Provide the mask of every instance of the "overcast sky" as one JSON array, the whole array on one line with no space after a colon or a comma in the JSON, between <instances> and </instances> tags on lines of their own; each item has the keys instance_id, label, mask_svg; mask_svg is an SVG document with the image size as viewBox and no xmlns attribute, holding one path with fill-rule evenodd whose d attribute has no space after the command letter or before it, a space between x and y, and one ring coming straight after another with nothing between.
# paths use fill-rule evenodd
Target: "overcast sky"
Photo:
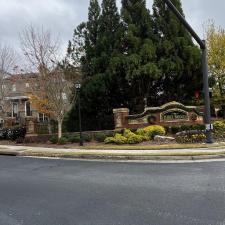
<instances>
[{"instance_id":1,"label":"overcast sky","mask_svg":"<svg viewBox=\"0 0 225 225\"><path fill-rule=\"evenodd\" d=\"M0 0L0 43L2 43L10 45L18 50L20 49L18 37L21 30L28 24L32 24L35 26L42 26L60 36L63 49L67 47L68 40L72 38L73 30L81 21L86 21L89 2L89 0ZM214 19L217 24L225 28L225 0L182 0L183 8L187 19L193 26L201 37L203 37L203 33L202 24L209 19ZM151 10L153 0L147 0L148 7ZM117 0L119 6L120 0Z\"/></svg>"}]
</instances>

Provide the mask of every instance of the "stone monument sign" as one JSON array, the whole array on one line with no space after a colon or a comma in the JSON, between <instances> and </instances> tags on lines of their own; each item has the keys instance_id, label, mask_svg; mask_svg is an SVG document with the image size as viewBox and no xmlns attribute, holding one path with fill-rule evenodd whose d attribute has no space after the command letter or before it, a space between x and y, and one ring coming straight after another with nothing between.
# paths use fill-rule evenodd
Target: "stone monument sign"
<instances>
[{"instance_id":1,"label":"stone monument sign","mask_svg":"<svg viewBox=\"0 0 225 225\"><path fill-rule=\"evenodd\" d=\"M199 124L203 124L203 115L198 110L196 106L186 106L180 103L176 102L171 102L158 107L145 107L144 113L133 115L129 115L129 109L125 108L115 109L113 110L115 127L116 129L127 128L134 128L134 129L146 126L155 124L165 126L184 125Z\"/></svg>"}]
</instances>

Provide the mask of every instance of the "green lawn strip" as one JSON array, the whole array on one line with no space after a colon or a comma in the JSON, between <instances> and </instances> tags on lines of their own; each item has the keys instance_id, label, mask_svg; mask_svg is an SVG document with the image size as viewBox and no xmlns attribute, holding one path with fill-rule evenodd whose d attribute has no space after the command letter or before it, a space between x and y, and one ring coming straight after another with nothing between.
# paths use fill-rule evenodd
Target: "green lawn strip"
<instances>
[{"instance_id":1,"label":"green lawn strip","mask_svg":"<svg viewBox=\"0 0 225 225\"><path fill-rule=\"evenodd\" d=\"M178 153L174 152L166 153L168 152L162 153L142 153L138 154L136 153L113 153L85 152L87 153L79 152L60 152L38 151L34 151L28 150L30 151L26 151L20 154L20 156L33 156L52 157L79 157L81 158L87 156L106 157L143 157L172 156L203 156L218 155L225 156L225 151L219 152L176 152Z\"/></svg>"},{"instance_id":2,"label":"green lawn strip","mask_svg":"<svg viewBox=\"0 0 225 225\"><path fill-rule=\"evenodd\" d=\"M168 145L149 145L143 146L119 145L104 145L94 146L96 145L90 146L78 147L78 149L85 149L90 150L88 149L99 150L101 149L106 150L158 150L177 149L183 149L202 148L206 148L215 149L223 147L225 147L225 144L218 145L200 144L170 144Z\"/></svg>"}]
</instances>

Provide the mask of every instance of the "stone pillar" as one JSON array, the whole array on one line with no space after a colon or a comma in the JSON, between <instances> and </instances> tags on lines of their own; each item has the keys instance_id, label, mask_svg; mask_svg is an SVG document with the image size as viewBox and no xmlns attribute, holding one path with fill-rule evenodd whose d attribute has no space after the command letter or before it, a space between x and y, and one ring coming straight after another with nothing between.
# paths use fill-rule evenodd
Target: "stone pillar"
<instances>
[{"instance_id":1,"label":"stone pillar","mask_svg":"<svg viewBox=\"0 0 225 225\"><path fill-rule=\"evenodd\" d=\"M26 124L27 134L35 134L36 132L36 122L34 118L28 118L30 119L26 118Z\"/></svg>"},{"instance_id":2,"label":"stone pillar","mask_svg":"<svg viewBox=\"0 0 225 225\"><path fill-rule=\"evenodd\" d=\"M127 108L118 108L120 109L115 109L113 110L114 116L114 121L115 129L119 129L126 128L128 125L128 118L127 118L129 114L129 109Z\"/></svg>"}]
</instances>

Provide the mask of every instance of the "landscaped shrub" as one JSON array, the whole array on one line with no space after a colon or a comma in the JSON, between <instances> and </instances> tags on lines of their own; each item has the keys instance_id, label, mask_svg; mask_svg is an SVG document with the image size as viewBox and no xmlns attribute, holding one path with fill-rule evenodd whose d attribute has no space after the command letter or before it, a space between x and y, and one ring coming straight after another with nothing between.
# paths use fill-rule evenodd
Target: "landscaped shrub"
<instances>
[{"instance_id":1,"label":"landscaped shrub","mask_svg":"<svg viewBox=\"0 0 225 225\"><path fill-rule=\"evenodd\" d=\"M220 140L224 140L225 138L225 122L223 121L215 121L213 124L214 130L213 128L214 137L215 139Z\"/></svg>"},{"instance_id":2,"label":"landscaped shrub","mask_svg":"<svg viewBox=\"0 0 225 225\"><path fill-rule=\"evenodd\" d=\"M59 145L63 145L67 143L68 139L64 137L62 137L58 139L58 143Z\"/></svg>"},{"instance_id":3,"label":"landscaped shrub","mask_svg":"<svg viewBox=\"0 0 225 225\"><path fill-rule=\"evenodd\" d=\"M83 134L83 140L86 142L91 142L92 138L93 137L89 134Z\"/></svg>"},{"instance_id":4,"label":"landscaped shrub","mask_svg":"<svg viewBox=\"0 0 225 225\"><path fill-rule=\"evenodd\" d=\"M48 140L53 144L57 144L58 142L58 137L57 136L53 136Z\"/></svg>"},{"instance_id":5,"label":"landscaped shrub","mask_svg":"<svg viewBox=\"0 0 225 225\"><path fill-rule=\"evenodd\" d=\"M144 141L148 141L149 139L149 137L140 135L134 133L130 130L128 129L124 129L123 134L123 135L118 133L113 137L107 137L104 142L106 143L104 144L135 144L140 143Z\"/></svg>"},{"instance_id":6,"label":"landscaped shrub","mask_svg":"<svg viewBox=\"0 0 225 225\"><path fill-rule=\"evenodd\" d=\"M200 143L205 142L206 136L204 132L198 131L182 131L184 132L180 132L176 134L176 141L179 143Z\"/></svg>"},{"instance_id":7,"label":"landscaped shrub","mask_svg":"<svg viewBox=\"0 0 225 225\"><path fill-rule=\"evenodd\" d=\"M173 133L171 134L177 134L175 133L181 132L181 130L180 126L171 126L169 132Z\"/></svg>"},{"instance_id":8,"label":"landscaped shrub","mask_svg":"<svg viewBox=\"0 0 225 225\"><path fill-rule=\"evenodd\" d=\"M8 135L8 129L4 128L0 130L0 139L3 140L9 139L6 137L8 137L7 133Z\"/></svg>"},{"instance_id":9,"label":"landscaped shrub","mask_svg":"<svg viewBox=\"0 0 225 225\"><path fill-rule=\"evenodd\" d=\"M223 121L216 121L213 123L214 131L220 133L225 133L225 122Z\"/></svg>"},{"instance_id":10,"label":"landscaped shrub","mask_svg":"<svg viewBox=\"0 0 225 225\"><path fill-rule=\"evenodd\" d=\"M186 125L176 126L172 126L168 128L168 132L172 134L175 134L179 132L186 131L196 130L197 131L204 131L205 129L205 125L203 124L196 124L192 125Z\"/></svg>"},{"instance_id":11,"label":"landscaped shrub","mask_svg":"<svg viewBox=\"0 0 225 225\"><path fill-rule=\"evenodd\" d=\"M62 134L64 135L62 136L68 140L71 136L67 133L64 133L66 134Z\"/></svg>"},{"instance_id":12,"label":"landscaped shrub","mask_svg":"<svg viewBox=\"0 0 225 225\"><path fill-rule=\"evenodd\" d=\"M104 141L105 144L114 144L115 142L115 141L114 137L107 137Z\"/></svg>"},{"instance_id":13,"label":"landscaped shrub","mask_svg":"<svg viewBox=\"0 0 225 225\"><path fill-rule=\"evenodd\" d=\"M122 144L126 144L128 140L127 139L127 138L122 135L117 133L114 137L109 137L105 139L105 144L109 144L110 143L121 145Z\"/></svg>"},{"instance_id":14,"label":"landscaped shrub","mask_svg":"<svg viewBox=\"0 0 225 225\"><path fill-rule=\"evenodd\" d=\"M80 136L78 135L75 135L68 137L68 142L75 143L79 143L80 141Z\"/></svg>"},{"instance_id":15,"label":"landscaped shrub","mask_svg":"<svg viewBox=\"0 0 225 225\"><path fill-rule=\"evenodd\" d=\"M24 138L25 138L26 134L26 128L24 127L14 127L10 128L5 128L0 130L0 139L3 140L10 140L15 141L19 138L21 143Z\"/></svg>"},{"instance_id":16,"label":"landscaped shrub","mask_svg":"<svg viewBox=\"0 0 225 225\"><path fill-rule=\"evenodd\" d=\"M153 125L151 126L150 126L143 128L137 130L137 134L142 136L149 137L151 139L155 138L154 137L154 136L159 135L165 135L166 133L165 128L161 126L157 125Z\"/></svg>"},{"instance_id":17,"label":"landscaped shrub","mask_svg":"<svg viewBox=\"0 0 225 225\"><path fill-rule=\"evenodd\" d=\"M94 135L94 139L99 142L104 142L104 141L107 137L107 135L106 134L101 132L101 133L100 132L98 133L97 133Z\"/></svg>"},{"instance_id":18,"label":"landscaped shrub","mask_svg":"<svg viewBox=\"0 0 225 225\"><path fill-rule=\"evenodd\" d=\"M140 135L138 135L134 133L130 130L129 129L125 129L123 135L123 136L127 138L127 143L132 144L140 143L144 141L149 140L147 137Z\"/></svg>"}]
</instances>

